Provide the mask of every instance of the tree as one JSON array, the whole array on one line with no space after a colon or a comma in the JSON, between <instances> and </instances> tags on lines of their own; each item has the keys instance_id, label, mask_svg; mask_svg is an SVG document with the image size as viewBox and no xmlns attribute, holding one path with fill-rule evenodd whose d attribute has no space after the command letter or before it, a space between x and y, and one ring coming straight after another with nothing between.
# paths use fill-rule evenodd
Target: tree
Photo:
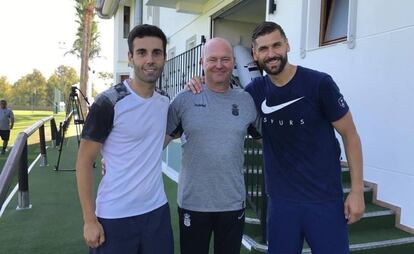
<instances>
[{"instance_id":1,"label":"tree","mask_svg":"<svg viewBox=\"0 0 414 254\"><path fill-rule=\"evenodd\" d=\"M8 82L6 77L5 76L1 76L0 79L0 99L3 99L10 100L10 95L12 87L12 85Z\"/></svg>"},{"instance_id":2,"label":"tree","mask_svg":"<svg viewBox=\"0 0 414 254\"><path fill-rule=\"evenodd\" d=\"M100 50L100 44L98 40L99 36L97 28L97 22L94 20L95 16L94 7L95 9L95 0L76 0L76 6L75 6L77 18L76 22L79 24L78 30L76 34L77 38L73 44L72 48L69 52L76 55L81 58L80 83L80 89L85 95L86 93L88 80L89 78L88 72L89 68L89 60L99 56ZM81 100L81 106L85 114L86 102L83 100Z\"/></svg>"},{"instance_id":3,"label":"tree","mask_svg":"<svg viewBox=\"0 0 414 254\"><path fill-rule=\"evenodd\" d=\"M34 68L33 72L21 78L15 83L11 92L11 100L12 104L17 105L32 105L32 107L37 106L46 106L50 105L47 93L46 79L40 71Z\"/></svg>"},{"instance_id":4,"label":"tree","mask_svg":"<svg viewBox=\"0 0 414 254\"><path fill-rule=\"evenodd\" d=\"M69 95L71 91L71 87L79 82L79 78L77 73L75 69L71 67L67 66L61 65L55 71L53 75L48 79L47 83L48 97L53 99L55 95L55 89L58 89L62 95L61 100L65 101L66 107L66 112L70 111L70 100Z\"/></svg>"},{"instance_id":5,"label":"tree","mask_svg":"<svg viewBox=\"0 0 414 254\"><path fill-rule=\"evenodd\" d=\"M104 85L108 87L108 88L112 86L113 82L113 73L109 72L98 72L98 78L104 81Z\"/></svg>"}]
</instances>

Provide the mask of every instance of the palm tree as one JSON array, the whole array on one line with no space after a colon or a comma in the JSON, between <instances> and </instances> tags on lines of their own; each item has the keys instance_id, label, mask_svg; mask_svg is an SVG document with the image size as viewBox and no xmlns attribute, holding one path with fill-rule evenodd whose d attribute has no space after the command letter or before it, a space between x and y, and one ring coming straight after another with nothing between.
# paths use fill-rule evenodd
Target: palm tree
<instances>
[{"instance_id":1,"label":"palm tree","mask_svg":"<svg viewBox=\"0 0 414 254\"><path fill-rule=\"evenodd\" d=\"M94 20L95 16L95 6L96 0L76 0L76 6L75 6L77 18L76 22L79 24L78 30L76 34L77 38L74 42L72 48L69 53L73 54L81 58L80 83L80 89L84 95L86 93L88 80L89 78L88 72L89 68L89 61L99 56L100 50L100 44L98 40L99 36L97 26L97 22ZM80 99L83 116L86 112L86 102Z\"/></svg>"}]
</instances>

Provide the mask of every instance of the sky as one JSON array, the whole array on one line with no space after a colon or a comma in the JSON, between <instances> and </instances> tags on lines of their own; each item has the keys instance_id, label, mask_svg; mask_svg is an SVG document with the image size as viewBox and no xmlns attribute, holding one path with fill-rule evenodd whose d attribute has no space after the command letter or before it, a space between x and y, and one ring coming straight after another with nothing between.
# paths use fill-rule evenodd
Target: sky
<instances>
[{"instance_id":1,"label":"sky","mask_svg":"<svg viewBox=\"0 0 414 254\"><path fill-rule=\"evenodd\" d=\"M60 64L62 64L74 67L79 75L80 71L80 59L67 53L64 57L64 53L70 50L73 43L76 38L76 33L78 25L75 21L76 17L75 12L75 0L8 0L6 1L1 1L0 30L0 76L6 76L8 81L12 84L25 75L32 73L33 69L39 69L47 80ZM113 72L113 19L106 20L96 17L98 24L98 29L100 34L101 52L101 58L95 60L90 64L91 68L97 72L102 71Z\"/></svg>"}]
</instances>

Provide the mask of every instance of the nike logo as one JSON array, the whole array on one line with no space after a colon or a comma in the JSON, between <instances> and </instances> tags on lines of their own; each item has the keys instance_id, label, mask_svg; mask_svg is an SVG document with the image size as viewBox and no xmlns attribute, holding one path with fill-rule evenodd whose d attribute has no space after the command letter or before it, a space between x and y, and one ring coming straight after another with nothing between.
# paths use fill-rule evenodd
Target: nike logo
<instances>
[{"instance_id":1,"label":"nike logo","mask_svg":"<svg viewBox=\"0 0 414 254\"><path fill-rule=\"evenodd\" d=\"M273 112L277 111L305 97L301 97L296 99L295 99L281 104L269 107L266 103L266 99L262 102L261 107L263 113L265 114L269 114Z\"/></svg>"},{"instance_id":2,"label":"nike logo","mask_svg":"<svg viewBox=\"0 0 414 254\"><path fill-rule=\"evenodd\" d=\"M243 213L239 216L238 217L239 220L242 219L245 213L243 210Z\"/></svg>"}]
</instances>

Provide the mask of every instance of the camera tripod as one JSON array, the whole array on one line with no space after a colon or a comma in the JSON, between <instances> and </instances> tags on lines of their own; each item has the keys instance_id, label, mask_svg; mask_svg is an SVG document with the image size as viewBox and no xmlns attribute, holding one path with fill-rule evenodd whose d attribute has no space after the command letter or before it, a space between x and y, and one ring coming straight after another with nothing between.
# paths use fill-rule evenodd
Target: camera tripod
<instances>
[{"instance_id":1,"label":"camera tripod","mask_svg":"<svg viewBox=\"0 0 414 254\"><path fill-rule=\"evenodd\" d=\"M81 90L75 86L71 86L71 92L69 96L71 105L71 111L66 118L63 123L60 124L59 139L60 140L59 147L59 152L57 164L55 167L55 171L73 171L76 169L59 169L60 162L61 156L63 149L63 145L65 137L65 133L69 126L70 122L72 118L75 126L76 131L77 143L79 149L80 142L81 138L81 134L85 120L81 106L79 97L77 91L78 90L89 107L89 103L87 97L83 94Z\"/></svg>"}]
</instances>

